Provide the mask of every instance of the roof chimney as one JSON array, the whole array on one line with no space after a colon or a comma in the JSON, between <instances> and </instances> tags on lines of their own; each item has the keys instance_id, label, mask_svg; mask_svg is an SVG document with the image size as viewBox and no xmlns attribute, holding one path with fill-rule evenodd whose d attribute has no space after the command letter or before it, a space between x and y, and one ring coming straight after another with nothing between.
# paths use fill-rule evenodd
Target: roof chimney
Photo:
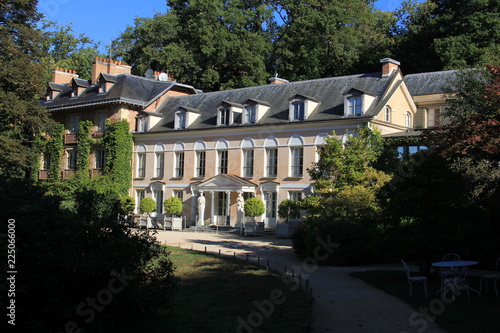
<instances>
[{"instance_id":1,"label":"roof chimney","mask_svg":"<svg viewBox=\"0 0 500 333\"><path fill-rule=\"evenodd\" d=\"M126 64L121 61L115 61L111 59L105 59L100 57L96 57L94 61L92 72L92 81L93 83L97 82L97 77L98 79L100 73L104 73L113 75L124 74L131 74L131 66Z\"/></svg>"},{"instance_id":2,"label":"roof chimney","mask_svg":"<svg viewBox=\"0 0 500 333\"><path fill-rule=\"evenodd\" d=\"M52 82L59 84L65 84L70 83L73 78L77 78L79 77L74 70L65 69L58 67L56 67L52 72Z\"/></svg>"},{"instance_id":3,"label":"roof chimney","mask_svg":"<svg viewBox=\"0 0 500 333\"><path fill-rule=\"evenodd\" d=\"M382 63L382 77L389 76L392 72L394 70L398 70L400 65L400 62L390 58L384 58L380 60L380 63Z\"/></svg>"},{"instance_id":4,"label":"roof chimney","mask_svg":"<svg viewBox=\"0 0 500 333\"><path fill-rule=\"evenodd\" d=\"M288 83L289 81L285 79L282 79L278 77L278 73L276 73L274 77L269 78L270 84L277 84Z\"/></svg>"}]
</instances>

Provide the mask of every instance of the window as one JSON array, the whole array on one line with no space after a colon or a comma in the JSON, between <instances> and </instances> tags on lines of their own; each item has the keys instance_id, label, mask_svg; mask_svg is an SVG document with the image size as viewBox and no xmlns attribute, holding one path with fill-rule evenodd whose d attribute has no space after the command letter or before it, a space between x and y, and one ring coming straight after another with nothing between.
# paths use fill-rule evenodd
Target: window
<instances>
[{"instance_id":1,"label":"window","mask_svg":"<svg viewBox=\"0 0 500 333\"><path fill-rule=\"evenodd\" d=\"M185 129L186 127L186 122L187 116L185 112L178 112L176 115L176 129Z\"/></svg>"},{"instance_id":2,"label":"window","mask_svg":"<svg viewBox=\"0 0 500 333\"><path fill-rule=\"evenodd\" d=\"M145 176L146 164L146 154L144 153L138 153L137 156L138 160L137 158L137 176L141 178L144 178Z\"/></svg>"},{"instance_id":3,"label":"window","mask_svg":"<svg viewBox=\"0 0 500 333\"><path fill-rule=\"evenodd\" d=\"M293 119L291 120L304 120L305 118L305 102L303 101L300 101L292 103L293 113Z\"/></svg>"},{"instance_id":4,"label":"window","mask_svg":"<svg viewBox=\"0 0 500 333\"><path fill-rule=\"evenodd\" d=\"M69 117L69 122L68 127L70 134L73 134L78 132L78 125L80 121L80 119L79 115L72 115L70 116Z\"/></svg>"},{"instance_id":5,"label":"window","mask_svg":"<svg viewBox=\"0 0 500 333\"><path fill-rule=\"evenodd\" d=\"M226 125L226 126L230 124L230 109L226 108L223 108L219 110L219 114L220 120L219 124L222 125Z\"/></svg>"},{"instance_id":6,"label":"window","mask_svg":"<svg viewBox=\"0 0 500 333\"><path fill-rule=\"evenodd\" d=\"M137 131L140 132L146 132L148 131L149 121L148 117L141 117L137 118Z\"/></svg>"},{"instance_id":7,"label":"window","mask_svg":"<svg viewBox=\"0 0 500 333\"><path fill-rule=\"evenodd\" d=\"M429 109L427 112L427 127L432 127L441 125L440 124L440 122L439 115L440 117L439 110L435 109Z\"/></svg>"},{"instance_id":8,"label":"window","mask_svg":"<svg viewBox=\"0 0 500 333\"><path fill-rule=\"evenodd\" d=\"M175 177L180 178L184 176L184 152L176 152L175 155Z\"/></svg>"},{"instance_id":9,"label":"window","mask_svg":"<svg viewBox=\"0 0 500 333\"><path fill-rule=\"evenodd\" d=\"M405 126L407 127L411 127L412 121L412 117L410 112L406 112L405 117Z\"/></svg>"},{"instance_id":10,"label":"window","mask_svg":"<svg viewBox=\"0 0 500 333\"><path fill-rule=\"evenodd\" d=\"M227 206L227 196L226 192L217 192L218 194L218 215L221 216L227 216L226 210Z\"/></svg>"},{"instance_id":11,"label":"window","mask_svg":"<svg viewBox=\"0 0 500 333\"><path fill-rule=\"evenodd\" d=\"M302 192L300 191L289 191L289 199L292 200L300 200L302 197Z\"/></svg>"},{"instance_id":12,"label":"window","mask_svg":"<svg viewBox=\"0 0 500 333\"><path fill-rule=\"evenodd\" d=\"M143 190L136 190L136 211L139 212L140 212L140 204L141 200L145 198L145 191Z\"/></svg>"},{"instance_id":13,"label":"window","mask_svg":"<svg viewBox=\"0 0 500 333\"><path fill-rule=\"evenodd\" d=\"M50 155L47 153L43 153L42 156L42 160L40 166L41 164L41 170L49 170L50 166Z\"/></svg>"},{"instance_id":14,"label":"window","mask_svg":"<svg viewBox=\"0 0 500 333\"><path fill-rule=\"evenodd\" d=\"M74 150L68 150L67 153L67 158L66 169L68 170L72 170L76 169L76 151Z\"/></svg>"},{"instance_id":15,"label":"window","mask_svg":"<svg viewBox=\"0 0 500 333\"><path fill-rule=\"evenodd\" d=\"M104 169L105 163L105 150L101 149L95 151L95 169Z\"/></svg>"},{"instance_id":16,"label":"window","mask_svg":"<svg viewBox=\"0 0 500 333\"><path fill-rule=\"evenodd\" d=\"M275 192L264 192L265 200L266 212L265 214L267 219L272 219L276 218L277 202L277 193Z\"/></svg>"},{"instance_id":17,"label":"window","mask_svg":"<svg viewBox=\"0 0 500 333\"><path fill-rule=\"evenodd\" d=\"M174 190L173 192L173 196L178 198L182 200L183 200L183 191L181 190Z\"/></svg>"},{"instance_id":18,"label":"window","mask_svg":"<svg viewBox=\"0 0 500 333\"><path fill-rule=\"evenodd\" d=\"M276 177L277 175L278 154L278 152L277 148L269 148L267 149L266 150L266 176L271 177Z\"/></svg>"},{"instance_id":19,"label":"window","mask_svg":"<svg viewBox=\"0 0 500 333\"><path fill-rule=\"evenodd\" d=\"M163 191L161 190L156 190L152 193L154 194L154 199L156 203L156 210L157 216L163 213Z\"/></svg>"},{"instance_id":20,"label":"window","mask_svg":"<svg viewBox=\"0 0 500 333\"><path fill-rule=\"evenodd\" d=\"M348 97L348 114L351 115L356 115L360 116L362 112L362 109L361 96L350 96L352 97Z\"/></svg>"},{"instance_id":21,"label":"window","mask_svg":"<svg viewBox=\"0 0 500 333\"><path fill-rule=\"evenodd\" d=\"M219 151L218 152L218 174L227 174L228 170L227 171L228 163L228 151L226 150L221 150Z\"/></svg>"},{"instance_id":22,"label":"window","mask_svg":"<svg viewBox=\"0 0 500 333\"><path fill-rule=\"evenodd\" d=\"M390 122L391 120L391 109L388 105L387 107L386 105L384 115L384 119L386 122Z\"/></svg>"},{"instance_id":23,"label":"window","mask_svg":"<svg viewBox=\"0 0 500 333\"><path fill-rule=\"evenodd\" d=\"M199 151L197 152L196 153L196 177L205 177L206 157L206 152L204 151Z\"/></svg>"},{"instance_id":24,"label":"window","mask_svg":"<svg viewBox=\"0 0 500 333\"><path fill-rule=\"evenodd\" d=\"M163 177L164 175L164 162L165 156L164 152L158 152L155 154L156 164L156 169L155 176L158 177Z\"/></svg>"},{"instance_id":25,"label":"window","mask_svg":"<svg viewBox=\"0 0 500 333\"><path fill-rule=\"evenodd\" d=\"M246 115L245 123L250 123L252 124L256 122L256 107L255 105L253 106L249 106L245 107Z\"/></svg>"},{"instance_id":26,"label":"window","mask_svg":"<svg viewBox=\"0 0 500 333\"><path fill-rule=\"evenodd\" d=\"M303 173L303 148L301 147L292 147L291 150L291 176L294 177L302 177Z\"/></svg>"},{"instance_id":27,"label":"window","mask_svg":"<svg viewBox=\"0 0 500 333\"><path fill-rule=\"evenodd\" d=\"M243 166L243 176L246 177L253 177L254 167L254 150L252 149L246 149L244 150L243 151L243 161L244 159Z\"/></svg>"},{"instance_id":28,"label":"window","mask_svg":"<svg viewBox=\"0 0 500 333\"><path fill-rule=\"evenodd\" d=\"M97 131L102 132L105 130L107 115L105 112L99 112L97 116L97 121L96 125L97 127Z\"/></svg>"}]
</instances>

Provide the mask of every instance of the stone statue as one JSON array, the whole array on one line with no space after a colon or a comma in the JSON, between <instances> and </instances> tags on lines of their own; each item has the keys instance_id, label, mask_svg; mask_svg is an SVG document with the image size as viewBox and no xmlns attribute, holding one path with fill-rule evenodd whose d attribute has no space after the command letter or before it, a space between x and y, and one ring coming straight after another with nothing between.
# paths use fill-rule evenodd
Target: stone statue
<instances>
[{"instance_id":1,"label":"stone statue","mask_svg":"<svg viewBox=\"0 0 500 333\"><path fill-rule=\"evenodd\" d=\"M236 201L237 207L237 222L242 223L243 223L244 211L244 199L242 195L242 192L238 192L237 203Z\"/></svg>"},{"instance_id":2,"label":"stone statue","mask_svg":"<svg viewBox=\"0 0 500 333\"><path fill-rule=\"evenodd\" d=\"M197 200L198 208L198 224L200 225L204 225L205 204L205 198L202 191L200 193Z\"/></svg>"}]
</instances>

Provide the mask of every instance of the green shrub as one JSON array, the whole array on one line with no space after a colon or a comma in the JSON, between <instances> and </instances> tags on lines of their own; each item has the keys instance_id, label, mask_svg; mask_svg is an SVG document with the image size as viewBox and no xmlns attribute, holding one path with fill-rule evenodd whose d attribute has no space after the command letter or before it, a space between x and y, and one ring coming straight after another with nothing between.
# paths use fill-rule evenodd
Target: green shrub
<instances>
[{"instance_id":1,"label":"green shrub","mask_svg":"<svg viewBox=\"0 0 500 333\"><path fill-rule=\"evenodd\" d=\"M140 208L141 212L149 213L155 211L156 209L156 202L151 198L143 198L140 202Z\"/></svg>"},{"instance_id":2,"label":"green shrub","mask_svg":"<svg viewBox=\"0 0 500 333\"><path fill-rule=\"evenodd\" d=\"M167 212L173 215L175 215L182 214L183 210L183 203L181 199L177 197L169 197L171 198L167 198L164 202L164 207L166 211Z\"/></svg>"},{"instance_id":3,"label":"green shrub","mask_svg":"<svg viewBox=\"0 0 500 333\"><path fill-rule=\"evenodd\" d=\"M246 216L250 217L254 217L254 218L261 215L265 212L265 208L264 203L260 199L253 197L254 198L250 198L245 201L244 210Z\"/></svg>"},{"instance_id":4,"label":"green shrub","mask_svg":"<svg viewBox=\"0 0 500 333\"><path fill-rule=\"evenodd\" d=\"M300 216L300 204L298 201L294 200L290 200L286 199L288 200L283 200L278 206L278 213L279 217L286 219L286 224L290 218L299 218Z\"/></svg>"},{"instance_id":5,"label":"green shrub","mask_svg":"<svg viewBox=\"0 0 500 333\"><path fill-rule=\"evenodd\" d=\"M120 213L123 214L128 214L134 210L135 206L135 199L129 196L122 196L120 200Z\"/></svg>"}]
</instances>

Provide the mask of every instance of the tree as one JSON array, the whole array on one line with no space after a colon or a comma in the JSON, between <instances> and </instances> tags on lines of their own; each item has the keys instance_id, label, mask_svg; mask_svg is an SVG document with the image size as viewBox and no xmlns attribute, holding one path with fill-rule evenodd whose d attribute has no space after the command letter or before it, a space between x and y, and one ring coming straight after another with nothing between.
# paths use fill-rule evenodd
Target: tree
<instances>
[{"instance_id":1,"label":"tree","mask_svg":"<svg viewBox=\"0 0 500 333\"><path fill-rule=\"evenodd\" d=\"M125 215L128 214L134 210L135 206L135 201L132 197L128 196L124 196L120 198L120 205L119 210L120 208L120 213Z\"/></svg>"},{"instance_id":2,"label":"tree","mask_svg":"<svg viewBox=\"0 0 500 333\"><path fill-rule=\"evenodd\" d=\"M244 208L245 216L252 217L254 217L254 222L256 217L261 215L265 213L265 208L264 203L259 199L254 197L246 200L245 203Z\"/></svg>"},{"instance_id":3,"label":"tree","mask_svg":"<svg viewBox=\"0 0 500 333\"><path fill-rule=\"evenodd\" d=\"M296 200L290 200L286 199L288 200L283 200L278 206L278 214L281 218L285 218L287 223L290 218L299 218L300 216L300 203Z\"/></svg>"},{"instance_id":4,"label":"tree","mask_svg":"<svg viewBox=\"0 0 500 333\"><path fill-rule=\"evenodd\" d=\"M142 74L149 68L174 74L177 80L194 85L198 88L209 91L264 84L268 76L266 69L266 59L270 49L270 42L266 38L263 24L270 14L263 2L259 0L240 0L224 1L220 0L196 1L168 0L169 11L165 14L157 14L153 19L141 18L136 19L134 27L130 27L113 43L115 55L121 57L126 61L137 64L132 70L137 74Z\"/></svg>"},{"instance_id":5,"label":"tree","mask_svg":"<svg viewBox=\"0 0 500 333\"><path fill-rule=\"evenodd\" d=\"M335 250L326 254L322 264L355 264L369 261L371 257L369 247L369 240L370 230L377 222L382 210L377 194L390 177L383 172L375 169L369 165L381 154L381 135L367 127L359 128L356 133L349 137L345 143L340 139L334 136L328 137L325 144L318 150L320 158L308 171L314 182L314 194L305 198L304 205L308 211L307 218L292 237L294 250L302 256L311 256L323 240L340 244Z\"/></svg>"},{"instance_id":6,"label":"tree","mask_svg":"<svg viewBox=\"0 0 500 333\"><path fill-rule=\"evenodd\" d=\"M499 64L500 17L499 13L500 5L498 1L492 0L428 0L421 3L412 0L404 2L398 13L399 22L395 37L397 38L398 48L396 57L404 61L403 68L406 73L420 72L471 67L481 67L488 63Z\"/></svg>"},{"instance_id":7,"label":"tree","mask_svg":"<svg viewBox=\"0 0 500 333\"><path fill-rule=\"evenodd\" d=\"M173 215L175 215L182 214L183 210L183 203L181 199L177 197L170 197L164 201L164 207L167 212Z\"/></svg>"},{"instance_id":8,"label":"tree","mask_svg":"<svg viewBox=\"0 0 500 333\"><path fill-rule=\"evenodd\" d=\"M285 1L271 1L274 5L284 24L279 26L273 48L272 60L275 70L283 77L292 80L300 80L351 74L355 72L371 71L379 67L378 60L387 55L391 45L390 31L394 20L391 14L375 11L371 0L363 0Z\"/></svg>"},{"instance_id":9,"label":"tree","mask_svg":"<svg viewBox=\"0 0 500 333\"><path fill-rule=\"evenodd\" d=\"M72 24L68 25L57 25L57 22L44 21L42 28L44 30L43 49L50 56L45 60L47 68L51 69L58 67L75 70L81 79L91 80L93 62L96 56L102 56L98 50L99 43L95 43L88 37L84 33L77 36L73 30Z\"/></svg>"},{"instance_id":10,"label":"tree","mask_svg":"<svg viewBox=\"0 0 500 333\"><path fill-rule=\"evenodd\" d=\"M151 198L142 198L140 202L140 211L146 213L150 213L155 211L156 209L156 202Z\"/></svg>"},{"instance_id":11,"label":"tree","mask_svg":"<svg viewBox=\"0 0 500 333\"><path fill-rule=\"evenodd\" d=\"M29 178L36 170L38 164L40 151L35 144L37 137L42 134L41 141L49 138L44 134L51 123L46 110L38 105L37 100L45 93L46 85L43 74L44 69L41 63L44 54L41 47L42 39L41 31L35 27L41 16L37 11L36 1L25 1L7 0L2 2L0 13L0 83L0 152L0 177L24 177Z\"/></svg>"}]
</instances>

